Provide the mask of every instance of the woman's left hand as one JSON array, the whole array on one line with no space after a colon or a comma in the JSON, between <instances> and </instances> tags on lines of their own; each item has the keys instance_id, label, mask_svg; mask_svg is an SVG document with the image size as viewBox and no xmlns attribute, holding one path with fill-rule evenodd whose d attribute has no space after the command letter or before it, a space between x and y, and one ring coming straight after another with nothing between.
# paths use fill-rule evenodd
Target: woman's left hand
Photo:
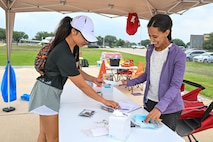
<instances>
[{"instance_id":1,"label":"woman's left hand","mask_svg":"<svg viewBox=\"0 0 213 142\"><path fill-rule=\"evenodd\" d=\"M155 121L159 122L160 121L161 111L157 108L153 108L148 115L147 115L145 120L143 121L146 123L150 122L153 123Z\"/></svg>"}]
</instances>

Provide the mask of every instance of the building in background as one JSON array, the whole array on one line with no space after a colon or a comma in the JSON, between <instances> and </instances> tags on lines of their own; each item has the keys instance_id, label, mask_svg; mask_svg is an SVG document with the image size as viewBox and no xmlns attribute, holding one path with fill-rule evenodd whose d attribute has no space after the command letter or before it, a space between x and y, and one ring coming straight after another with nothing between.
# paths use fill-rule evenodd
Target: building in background
<instances>
[{"instance_id":1,"label":"building in background","mask_svg":"<svg viewBox=\"0 0 213 142\"><path fill-rule=\"evenodd\" d=\"M202 35L191 35L190 38L190 48L199 49L203 49L203 42L207 40L209 40L209 36L211 36L209 34L206 34Z\"/></svg>"},{"instance_id":2,"label":"building in background","mask_svg":"<svg viewBox=\"0 0 213 142\"><path fill-rule=\"evenodd\" d=\"M208 34L204 34L204 41L209 40L210 35Z\"/></svg>"},{"instance_id":3,"label":"building in background","mask_svg":"<svg viewBox=\"0 0 213 142\"><path fill-rule=\"evenodd\" d=\"M191 35L190 38L190 48L197 49L201 49L204 47L202 47L204 39L204 36L202 35Z\"/></svg>"}]
</instances>

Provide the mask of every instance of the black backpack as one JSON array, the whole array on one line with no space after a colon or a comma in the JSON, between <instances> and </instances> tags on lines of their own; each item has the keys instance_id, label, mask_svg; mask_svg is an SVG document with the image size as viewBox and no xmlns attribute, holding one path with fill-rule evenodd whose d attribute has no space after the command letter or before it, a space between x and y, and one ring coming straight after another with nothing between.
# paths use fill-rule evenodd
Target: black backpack
<instances>
[{"instance_id":1,"label":"black backpack","mask_svg":"<svg viewBox=\"0 0 213 142\"><path fill-rule=\"evenodd\" d=\"M81 62L81 67L89 67L89 64L87 59L82 59Z\"/></svg>"}]
</instances>

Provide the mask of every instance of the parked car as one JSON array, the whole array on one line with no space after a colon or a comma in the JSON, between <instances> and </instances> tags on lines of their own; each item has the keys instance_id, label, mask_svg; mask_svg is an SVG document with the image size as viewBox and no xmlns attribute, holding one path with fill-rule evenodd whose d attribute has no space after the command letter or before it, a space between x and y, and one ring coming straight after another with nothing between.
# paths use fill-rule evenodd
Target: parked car
<instances>
[{"instance_id":1,"label":"parked car","mask_svg":"<svg viewBox=\"0 0 213 142\"><path fill-rule=\"evenodd\" d=\"M132 48L135 49L145 49L145 46L141 45L132 45Z\"/></svg>"},{"instance_id":2,"label":"parked car","mask_svg":"<svg viewBox=\"0 0 213 142\"><path fill-rule=\"evenodd\" d=\"M88 48L99 48L99 45L94 44L90 44L89 46L88 44Z\"/></svg>"},{"instance_id":3,"label":"parked car","mask_svg":"<svg viewBox=\"0 0 213 142\"><path fill-rule=\"evenodd\" d=\"M200 62L207 63L208 58L212 56L213 58L213 52L208 52L204 53L198 56L193 57L193 61L196 62Z\"/></svg>"},{"instance_id":4,"label":"parked car","mask_svg":"<svg viewBox=\"0 0 213 142\"><path fill-rule=\"evenodd\" d=\"M193 61L193 57L200 55L206 52L205 50L190 50L188 51L189 50L185 51L186 56L186 60L189 61Z\"/></svg>"},{"instance_id":5,"label":"parked car","mask_svg":"<svg viewBox=\"0 0 213 142\"><path fill-rule=\"evenodd\" d=\"M207 61L209 63L213 63L213 56L212 56L208 58Z\"/></svg>"},{"instance_id":6,"label":"parked car","mask_svg":"<svg viewBox=\"0 0 213 142\"><path fill-rule=\"evenodd\" d=\"M184 51L187 49L183 46L178 46Z\"/></svg>"}]
</instances>

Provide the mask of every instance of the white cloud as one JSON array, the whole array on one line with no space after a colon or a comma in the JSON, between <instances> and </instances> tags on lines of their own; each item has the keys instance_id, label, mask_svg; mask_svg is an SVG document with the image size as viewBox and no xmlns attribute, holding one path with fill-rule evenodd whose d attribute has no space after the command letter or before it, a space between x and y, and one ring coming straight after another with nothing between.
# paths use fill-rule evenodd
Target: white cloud
<instances>
[{"instance_id":1,"label":"white cloud","mask_svg":"<svg viewBox=\"0 0 213 142\"><path fill-rule=\"evenodd\" d=\"M190 35L196 34L197 35L202 35L206 33L210 33L213 32L213 25L212 27L213 21L212 15L213 11L213 4L209 4L209 5L202 6L195 8L191 9L183 14L184 15L173 15L171 16L173 20L174 25L173 30L173 38L177 38L181 39L186 42L189 42L190 40Z\"/></svg>"},{"instance_id":2,"label":"white cloud","mask_svg":"<svg viewBox=\"0 0 213 142\"><path fill-rule=\"evenodd\" d=\"M92 13L88 14L89 13L75 13L63 15L63 14L52 12L30 12L28 13L17 13L16 15L14 29L16 31L23 31L27 34L32 38L36 35L36 33L41 31L54 32L59 22L64 16L68 16L73 17L77 15L83 14L87 15L92 18L95 25L95 35L100 36L112 35L117 37L117 39L121 38L122 39L127 40L131 42L138 42L141 40L148 39L147 29L146 27L148 20L140 20L141 26L138 31L134 36L129 36L126 32L126 18L128 17L109 18L96 14ZM186 43L190 41L190 34L197 34L202 35L206 33L210 33L213 32L213 20L212 16L213 10L213 4L209 4L195 8L189 10L182 15L173 14L171 17L173 21L172 37L182 39ZM5 15L4 11L0 7L0 28L5 28Z\"/></svg>"}]
</instances>

